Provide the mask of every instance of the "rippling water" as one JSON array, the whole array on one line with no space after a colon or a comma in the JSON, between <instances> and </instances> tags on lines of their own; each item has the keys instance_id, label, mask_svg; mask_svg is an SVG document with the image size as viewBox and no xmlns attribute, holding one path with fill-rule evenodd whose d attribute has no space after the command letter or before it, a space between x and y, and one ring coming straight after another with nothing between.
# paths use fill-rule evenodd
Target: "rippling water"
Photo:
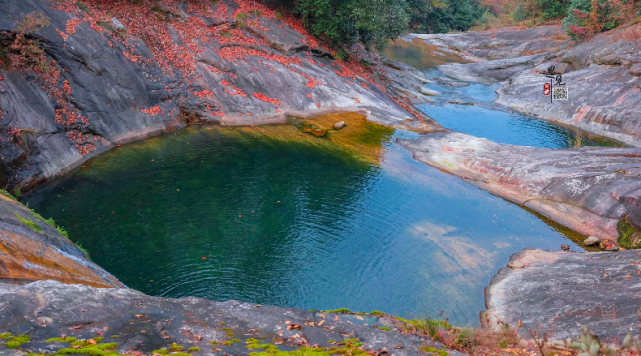
<instances>
[{"instance_id":1,"label":"rippling water","mask_svg":"<svg viewBox=\"0 0 641 356\"><path fill-rule=\"evenodd\" d=\"M393 143L393 138L384 140L380 163L356 159L344 150L302 141L278 139L281 128L273 127L257 133L223 128L189 129L117 148L88 162L81 168L25 197L32 208L68 228L71 238L89 250L91 258L130 287L152 295L178 297L191 295L218 300L236 299L255 303L316 309L348 308L358 311L380 310L405 317L436 316L441 311L456 324L478 325L478 313L483 307L483 290L492 275L507 262L509 255L526 247L558 249L563 242L579 248L560 232L523 209L413 160L410 153Z\"/></svg>"}]
</instances>

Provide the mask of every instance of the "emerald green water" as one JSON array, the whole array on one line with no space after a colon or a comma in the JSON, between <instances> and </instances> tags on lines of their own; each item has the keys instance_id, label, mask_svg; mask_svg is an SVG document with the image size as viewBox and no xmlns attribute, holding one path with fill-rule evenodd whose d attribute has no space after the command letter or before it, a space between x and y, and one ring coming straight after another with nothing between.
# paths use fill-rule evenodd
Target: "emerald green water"
<instances>
[{"instance_id":1,"label":"emerald green water","mask_svg":"<svg viewBox=\"0 0 641 356\"><path fill-rule=\"evenodd\" d=\"M255 303L316 309L348 308L358 311L380 310L406 317L437 316L440 311L457 325L478 325L478 312L483 309L483 289L497 270L506 264L511 254L525 247L557 249L562 242L578 249L565 235L526 210L413 160L410 153L393 143L394 137L383 133L380 156L374 160L361 159L342 148L318 141L283 138L282 131L193 128L113 149L78 169L25 197L24 201L46 218L52 217L69 231L71 239L78 242L88 250L92 259L130 287L151 295L177 297L195 296L219 300L235 299ZM410 134L398 131L394 136Z\"/></svg>"}]
</instances>

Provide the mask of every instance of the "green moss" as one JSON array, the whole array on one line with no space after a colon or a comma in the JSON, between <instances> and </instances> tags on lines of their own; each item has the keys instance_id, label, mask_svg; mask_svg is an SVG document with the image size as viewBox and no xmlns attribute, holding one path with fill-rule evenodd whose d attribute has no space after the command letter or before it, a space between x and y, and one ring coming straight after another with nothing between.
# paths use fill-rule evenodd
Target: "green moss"
<instances>
[{"instance_id":1,"label":"green moss","mask_svg":"<svg viewBox=\"0 0 641 356\"><path fill-rule=\"evenodd\" d=\"M197 352L202 350L198 347L190 347L188 350L188 352Z\"/></svg>"},{"instance_id":2,"label":"green moss","mask_svg":"<svg viewBox=\"0 0 641 356\"><path fill-rule=\"evenodd\" d=\"M174 344L170 345L168 349L169 351L173 352L180 351L184 351L184 347L176 344L175 342Z\"/></svg>"},{"instance_id":3,"label":"green moss","mask_svg":"<svg viewBox=\"0 0 641 356\"><path fill-rule=\"evenodd\" d=\"M452 328L446 321L440 320L433 320L428 318L424 319L420 319L408 320L400 317L394 318L404 323L409 326L413 326L422 331L427 332L430 336L434 337L439 330Z\"/></svg>"},{"instance_id":4,"label":"green moss","mask_svg":"<svg viewBox=\"0 0 641 356\"><path fill-rule=\"evenodd\" d=\"M8 339L13 337L13 334L9 332L1 334L0 335L0 339Z\"/></svg>"},{"instance_id":5,"label":"green moss","mask_svg":"<svg viewBox=\"0 0 641 356\"><path fill-rule=\"evenodd\" d=\"M231 339L233 340L223 341L222 344L225 345L232 345L236 343L240 343L242 341L238 339Z\"/></svg>"},{"instance_id":6,"label":"green moss","mask_svg":"<svg viewBox=\"0 0 641 356\"><path fill-rule=\"evenodd\" d=\"M380 330L389 331L390 331L390 328L388 327L379 327Z\"/></svg>"},{"instance_id":7,"label":"green moss","mask_svg":"<svg viewBox=\"0 0 641 356\"><path fill-rule=\"evenodd\" d=\"M1 194L13 200L16 200L16 198L8 192L6 190L2 189L0 189L0 194Z\"/></svg>"},{"instance_id":8,"label":"green moss","mask_svg":"<svg viewBox=\"0 0 641 356\"><path fill-rule=\"evenodd\" d=\"M25 343L29 342L31 340L29 336L27 335L20 335L18 336L12 336L8 337L9 341L5 343L5 346L10 349L14 349Z\"/></svg>"},{"instance_id":9,"label":"green moss","mask_svg":"<svg viewBox=\"0 0 641 356\"><path fill-rule=\"evenodd\" d=\"M378 317L389 316L388 314L377 310L370 312L369 315Z\"/></svg>"},{"instance_id":10,"label":"green moss","mask_svg":"<svg viewBox=\"0 0 641 356\"><path fill-rule=\"evenodd\" d=\"M618 241L619 245L627 249L636 249L641 248L641 233L636 229L629 223L627 218L627 214L624 214L619 221L617 225L617 230L619 234Z\"/></svg>"},{"instance_id":11,"label":"green moss","mask_svg":"<svg viewBox=\"0 0 641 356\"><path fill-rule=\"evenodd\" d=\"M221 321L219 324L219 325L224 326L226 325L226 323Z\"/></svg>"},{"instance_id":12,"label":"green moss","mask_svg":"<svg viewBox=\"0 0 641 356\"><path fill-rule=\"evenodd\" d=\"M318 356L332 356L329 352L324 349L320 348L309 348L305 346L300 349L292 351L275 351L253 352L249 353L249 356L307 356L311 355Z\"/></svg>"},{"instance_id":13,"label":"green moss","mask_svg":"<svg viewBox=\"0 0 641 356\"><path fill-rule=\"evenodd\" d=\"M337 313L346 314L351 312L350 309L346 308L341 308L333 310L328 310L322 311L325 313Z\"/></svg>"},{"instance_id":14,"label":"green moss","mask_svg":"<svg viewBox=\"0 0 641 356\"><path fill-rule=\"evenodd\" d=\"M239 13L236 17L237 20L243 21L247 19L247 14L243 13Z\"/></svg>"},{"instance_id":15,"label":"green moss","mask_svg":"<svg viewBox=\"0 0 641 356\"><path fill-rule=\"evenodd\" d=\"M113 353L109 353L103 350L96 348L79 348L75 349L71 348L67 348L59 350L58 350L56 354L54 355L63 355L76 354L92 356L105 356L109 355L109 356L113 355Z\"/></svg>"},{"instance_id":16,"label":"green moss","mask_svg":"<svg viewBox=\"0 0 641 356\"><path fill-rule=\"evenodd\" d=\"M75 244L78 249L82 252L88 257L89 256L89 252L78 242L75 243Z\"/></svg>"},{"instance_id":17,"label":"green moss","mask_svg":"<svg viewBox=\"0 0 641 356\"><path fill-rule=\"evenodd\" d=\"M29 353L28 356L45 356L47 355L41 354Z\"/></svg>"},{"instance_id":18,"label":"green moss","mask_svg":"<svg viewBox=\"0 0 641 356\"><path fill-rule=\"evenodd\" d=\"M28 218L24 218L16 212L12 210L12 212L23 224L31 229L36 232L40 233L44 230L40 226L36 224L33 220Z\"/></svg>"},{"instance_id":19,"label":"green moss","mask_svg":"<svg viewBox=\"0 0 641 356\"><path fill-rule=\"evenodd\" d=\"M209 341L210 344L215 345L219 344L219 342L217 341Z\"/></svg>"},{"instance_id":20,"label":"green moss","mask_svg":"<svg viewBox=\"0 0 641 356\"><path fill-rule=\"evenodd\" d=\"M83 346L79 348L65 348L57 351L56 355L61 355L76 354L92 356L115 356L120 355L116 352L114 350L118 347L118 343L105 343L103 344L88 344L87 346Z\"/></svg>"},{"instance_id":21,"label":"green moss","mask_svg":"<svg viewBox=\"0 0 641 356\"><path fill-rule=\"evenodd\" d=\"M77 338L73 337L66 337L64 338L53 338L45 340L45 342L60 342L73 343L77 341Z\"/></svg>"},{"instance_id":22,"label":"green moss","mask_svg":"<svg viewBox=\"0 0 641 356\"><path fill-rule=\"evenodd\" d=\"M152 354L159 354L164 355L169 353L169 351L165 349L159 349L152 351Z\"/></svg>"},{"instance_id":23,"label":"green moss","mask_svg":"<svg viewBox=\"0 0 641 356\"><path fill-rule=\"evenodd\" d=\"M269 353L278 352L279 352L279 350L277 346L267 343L260 343L263 341L253 338L251 338L246 341L249 344L245 347L249 349L262 349Z\"/></svg>"},{"instance_id":24,"label":"green moss","mask_svg":"<svg viewBox=\"0 0 641 356\"><path fill-rule=\"evenodd\" d=\"M119 338L119 335L113 335L109 338L114 339L115 339Z\"/></svg>"},{"instance_id":25,"label":"green moss","mask_svg":"<svg viewBox=\"0 0 641 356\"><path fill-rule=\"evenodd\" d=\"M440 356L448 356L448 352L443 350L439 350L432 347L426 346L422 346L418 348L420 349L419 350L426 352L438 354L436 355Z\"/></svg>"}]
</instances>

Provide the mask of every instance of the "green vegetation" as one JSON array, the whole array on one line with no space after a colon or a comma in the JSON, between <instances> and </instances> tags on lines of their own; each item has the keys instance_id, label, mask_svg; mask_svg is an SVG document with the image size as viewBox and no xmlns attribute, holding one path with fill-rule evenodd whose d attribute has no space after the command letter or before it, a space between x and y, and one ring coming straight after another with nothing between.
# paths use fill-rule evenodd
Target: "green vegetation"
<instances>
[{"instance_id":1,"label":"green vegetation","mask_svg":"<svg viewBox=\"0 0 641 356\"><path fill-rule=\"evenodd\" d=\"M39 233L43 231L43 229L31 219L29 218L24 218L16 212L12 210L12 212L24 225L28 227L34 231Z\"/></svg>"},{"instance_id":2,"label":"green vegetation","mask_svg":"<svg viewBox=\"0 0 641 356\"><path fill-rule=\"evenodd\" d=\"M496 0L483 0L485 12L478 21L481 28L498 27L520 24L524 24L528 26L533 26L550 20L563 19L563 25L568 35L577 40L586 40L598 33L610 30L623 23L630 21L635 17L641 15L641 12L637 11L640 5L638 0Z\"/></svg>"},{"instance_id":3,"label":"green vegetation","mask_svg":"<svg viewBox=\"0 0 641 356\"><path fill-rule=\"evenodd\" d=\"M8 192L6 190L2 189L0 189L0 194L1 194L13 200L16 200L16 198Z\"/></svg>"},{"instance_id":4,"label":"green vegetation","mask_svg":"<svg viewBox=\"0 0 641 356\"><path fill-rule=\"evenodd\" d=\"M66 337L64 338L53 338L45 340L45 342L60 342L73 343L77 341L77 338L73 337Z\"/></svg>"},{"instance_id":5,"label":"green vegetation","mask_svg":"<svg viewBox=\"0 0 641 356\"><path fill-rule=\"evenodd\" d=\"M238 343L239 343L242 341L238 339L233 339L231 340L224 341L223 340L222 345L232 345Z\"/></svg>"},{"instance_id":6,"label":"green vegetation","mask_svg":"<svg viewBox=\"0 0 641 356\"><path fill-rule=\"evenodd\" d=\"M563 18L568 12L569 5L571 0L537 0L537 4L541 11L541 20L547 20L561 18Z\"/></svg>"},{"instance_id":7,"label":"green vegetation","mask_svg":"<svg viewBox=\"0 0 641 356\"><path fill-rule=\"evenodd\" d=\"M563 21L563 25L567 33L575 39L582 40L587 39L600 32L610 30L616 27L621 18L622 5L627 1L597 0L572 0L568 9L567 16Z\"/></svg>"},{"instance_id":8,"label":"green vegetation","mask_svg":"<svg viewBox=\"0 0 641 356\"><path fill-rule=\"evenodd\" d=\"M395 319L404 323L409 326L413 326L419 330L428 333L432 337L436 336L439 330L449 329L453 327L445 321L441 320L434 320L429 318L408 320L400 317L395 318Z\"/></svg>"},{"instance_id":9,"label":"green vegetation","mask_svg":"<svg viewBox=\"0 0 641 356\"><path fill-rule=\"evenodd\" d=\"M382 317L385 316L389 316L388 314L377 310L375 310L369 313L370 316Z\"/></svg>"},{"instance_id":10,"label":"green vegetation","mask_svg":"<svg viewBox=\"0 0 641 356\"><path fill-rule=\"evenodd\" d=\"M173 344L169 346L168 350L172 352L180 351L184 351L184 347L176 344L177 343L173 343Z\"/></svg>"},{"instance_id":11,"label":"green vegetation","mask_svg":"<svg viewBox=\"0 0 641 356\"><path fill-rule=\"evenodd\" d=\"M75 348L64 348L57 351L56 355L63 355L76 354L92 356L114 356L121 355L113 351L118 347L118 343L106 343L104 344L89 344L91 345Z\"/></svg>"},{"instance_id":12,"label":"green vegetation","mask_svg":"<svg viewBox=\"0 0 641 356\"><path fill-rule=\"evenodd\" d=\"M627 219L627 215L622 216L617 225L617 230L619 234L618 241L619 245L627 249L636 248L641 248L641 233L629 223Z\"/></svg>"},{"instance_id":13,"label":"green vegetation","mask_svg":"<svg viewBox=\"0 0 641 356\"><path fill-rule=\"evenodd\" d=\"M432 347L424 346L418 348L422 351L423 351L436 354L439 356L448 356L448 352L447 352L443 350L439 350Z\"/></svg>"},{"instance_id":14,"label":"green vegetation","mask_svg":"<svg viewBox=\"0 0 641 356\"><path fill-rule=\"evenodd\" d=\"M390 328L385 326L379 327L380 330L386 331L390 331Z\"/></svg>"},{"instance_id":15,"label":"green vegetation","mask_svg":"<svg viewBox=\"0 0 641 356\"><path fill-rule=\"evenodd\" d=\"M7 333L0 335L2 339L8 339L8 340L5 344L5 346L9 349L14 349L25 343L29 342L31 339L28 335L24 335L14 336L10 333Z\"/></svg>"},{"instance_id":16,"label":"green vegetation","mask_svg":"<svg viewBox=\"0 0 641 356\"><path fill-rule=\"evenodd\" d=\"M344 314L351 313L350 309L346 308L341 308L333 310L329 310L321 311L324 313L339 313Z\"/></svg>"},{"instance_id":17,"label":"green vegetation","mask_svg":"<svg viewBox=\"0 0 641 356\"><path fill-rule=\"evenodd\" d=\"M159 349L152 351L152 354L159 354L164 355L169 353L169 351L165 349Z\"/></svg>"},{"instance_id":18,"label":"green vegetation","mask_svg":"<svg viewBox=\"0 0 641 356\"><path fill-rule=\"evenodd\" d=\"M335 347L319 348L312 348L304 346L298 350L290 351L280 351L275 345L269 344L258 344L259 340L249 338L248 343L251 339L252 343L246 347L252 349L264 349L265 351L248 353L251 356L308 356L312 355L317 356L345 355L360 356L370 355L359 348L364 345L357 339L346 339L339 343Z\"/></svg>"},{"instance_id":19,"label":"green vegetation","mask_svg":"<svg viewBox=\"0 0 641 356\"><path fill-rule=\"evenodd\" d=\"M406 32L426 32L430 33L467 30L478 22L482 17L486 9L479 1L473 0L296 0L271 0L282 5L292 7L296 16L300 17L306 27L315 35L323 39L334 48L348 47L357 42L362 43L367 48L375 47L381 51L390 40Z\"/></svg>"},{"instance_id":20,"label":"green vegetation","mask_svg":"<svg viewBox=\"0 0 641 356\"><path fill-rule=\"evenodd\" d=\"M197 352L202 350L198 347L190 347L188 350L188 352Z\"/></svg>"},{"instance_id":21,"label":"green vegetation","mask_svg":"<svg viewBox=\"0 0 641 356\"><path fill-rule=\"evenodd\" d=\"M75 244L78 249L82 252L88 257L89 255L88 249L87 251L79 242L76 242Z\"/></svg>"},{"instance_id":22,"label":"green vegetation","mask_svg":"<svg viewBox=\"0 0 641 356\"><path fill-rule=\"evenodd\" d=\"M249 349L263 349L269 352L276 352L280 350L274 345L268 343L262 344L260 344L261 340L253 339L255 338L251 338L247 340L248 346L244 346Z\"/></svg>"}]
</instances>

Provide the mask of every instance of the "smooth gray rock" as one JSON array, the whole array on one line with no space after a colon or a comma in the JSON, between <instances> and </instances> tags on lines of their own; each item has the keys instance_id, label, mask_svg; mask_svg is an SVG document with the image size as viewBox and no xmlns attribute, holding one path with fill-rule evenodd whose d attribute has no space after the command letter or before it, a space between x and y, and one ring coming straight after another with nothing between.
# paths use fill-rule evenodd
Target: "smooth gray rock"
<instances>
[{"instance_id":1,"label":"smooth gray rock","mask_svg":"<svg viewBox=\"0 0 641 356\"><path fill-rule=\"evenodd\" d=\"M465 179L469 183L534 210L549 218L583 234L616 243L620 237L616 226L623 220L634 226L639 226L641 198L641 149L588 147L576 149L559 150L507 145L453 131L446 130L421 136L415 140L397 140L400 144L413 152L415 159Z\"/></svg>"},{"instance_id":2,"label":"smooth gray rock","mask_svg":"<svg viewBox=\"0 0 641 356\"><path fill-rule=\"evenodd\" d=\"M386 65L383 61L375 62L371 69L384 74L370 82L357 75L347 76L342 63L331 59L326 50L309 47L302 35L282 22L260 17L260 26L241 28L243 35L261 44L251 45L243 42L219 43L215 41L198 44L199 51L190 52L195 64L193 78L169 71L161 67L144 41L132 37L127 39L141 60L134 62L124 55L130 50L118 40L120 34L109 31L96 31L84 20L65 39L58 33L65 33L67 22L76 16L56 9L47 0L0 1L0 33L9 36L18 28L17 19L31 12L41 12L52 25L30 35L43 47L47 60L55 60L55 66L61 74L60 87L66 79L70 90L70 106L87 119L86 124L77 119L70 124L62 124L55 119L59 104L47 96L40 86L41 80L33 72L12 70L3 74L4 80L0 82L0 106L6 119L0 119L0 149L2 153L0 181L2 186L21 187L26 191L81 164L90 158L120 144L183 127L188 124L254 125L285 122L288 115L309 117L332 111L359 111L373 121L388 125L419 117L434 126L439 125L419 111L399 105L407 94L394 92L393 86L417 93L423 85L419 71L403 64ZM176 46L187 46L173 28L174 22L189 21L192 16L212 27L234 19L205 17L201 11L192 11L190 2L182 2L177 13L169 7L159 9L166 14L168 30ZM221 50L253 50L275 59L249 55L237 59L221 56ZM238 5L231 1L222 0L218 2L205 2L206 7L226 3L229 15ZM278 100L279 105L260 100L255 94ZM245 95L231 95L229 85L239 88ZM418 94L412 102L425 103L430 99ZM320 84L311 85L308 78L316 80ZM83 142L75 142L72 138L80 136ZM79 12L77 16L86 16L85 12ZM81 152L85 148L92 153Z\"/></svg>"},{"instance_id":3,"label":"smooth gray rock","mask_svg":"<svg viewBox=\"0 0 641 356\"><path fill-rule=\"evenodd\" d=\"M487 83L501 82L507 80L517 74L525 71L529 71L542 62L551 58L546 55L538 55L505 59L463 64L455 64L439 65L438 68L443 74L462 81L469 81Z\"/></svg>"},{"instance_id":4,"label":"smooth gray rock","mask_svg":"<svg viewBox=\"0 0 641 356\"><path fill-rule=\"evenodd\" d=\"M540 26L527 29L504 28L485 31L450 34L414 34L410 36L423 39L429 44L449 48L459 52L464 58L473 61L516 58L546 52L556 52L568 46L571 41L560 26Z\"/></svg>"},{"instance_id":5,"label":"smooth gray rock","mask_svg":"<svg viewBox=\"0 0 641 356\"><path fill-rule=\"evenodd\" d=\"M117 18L113 17L111 20L111 23L113 27L116 31L120 31L124 29L125 27Z\"/></svg>"},{"instance_id":6,"label":"smooth gray rock","mask_svg":"<svg viewBox=\"0 0 641 356\"><path fill-rule=\"evenodd\" d=\"M529 337L528 330L539 328L540 334L547 333L549 340L569 338L570 333L576 337L582 331L581 327L586 326L603 339L610 336L624 337L627 333L638 335L639 312L641 307L638 297L641 293L641 253L636 251L590 253L554 252L531 249L526 249L511 257L507 267L503 268L492 279L485 291L486 310L480 314L482 326L499 330L504 323L513 326L522 323L523 327L518 330L525 337Z\"/></svg>"},{"instance_id":7,"label":"smooth gray rock","mask_svg":"<svg viewBox=\"0 0 641 356\"><path fill-rule=\"evenodd\" d=\"M106 342L118 342L118 353L129 354L138 351L146 355L159 348L166 348L175 343L186 348L199 347L204 354L247 355L251 352L265 351L247 349L246 339L255 338L273 345L273 339L282 339L281 350L299 349L304 344L331 347L329 340L340 341L349 338L358 338L365 349L377 351L385 348L397 356L419 355L418 347L428 345L442 350L442 346L422 336L378 329L372 325L396 327L397 323L391 318L322 313L298 309L256 305L237 301L217 302L191 297L178 299L151 297L130 289L100 289L77 285L67 285L52 281L40 281L23 286L3 285L0 289L0 332L11 332L15 335L28 334L32 339L29 343L23 344L20 349L38 353L54 351L70 345L65 343L46 343L47 339L65 335L82 339L89 339L102 335ZM239 338L239 343L225 346L223 342ZM8 352L4 344L0 342L0 355ZM288 330L288 325L299 324L300 328ZM461 355L454 351L449 355Z\"/></svg>"},{"instance_id":8,"label":"smooth gray rock","mask_svg":"<svg viewBox=\"0 0 641 356\"><path fill-rule=\"evenodd\" d=\"M421 88L421 93L428 96L440 96L441 94L441 93L435 90L434 90L424 87Z\"/></svg>"},{"instance_id":9,"label":"smooth gray rock","mask_svg":"<svg viewBox=\"0 0 641 356\"><path fill-rule=\"evenodd\" d=\"M583 241L583 245L588 246L594 246L599 244L600 243L600 239L594 236L591 236L589 237Z\"/></svg>"}]
</instances>

